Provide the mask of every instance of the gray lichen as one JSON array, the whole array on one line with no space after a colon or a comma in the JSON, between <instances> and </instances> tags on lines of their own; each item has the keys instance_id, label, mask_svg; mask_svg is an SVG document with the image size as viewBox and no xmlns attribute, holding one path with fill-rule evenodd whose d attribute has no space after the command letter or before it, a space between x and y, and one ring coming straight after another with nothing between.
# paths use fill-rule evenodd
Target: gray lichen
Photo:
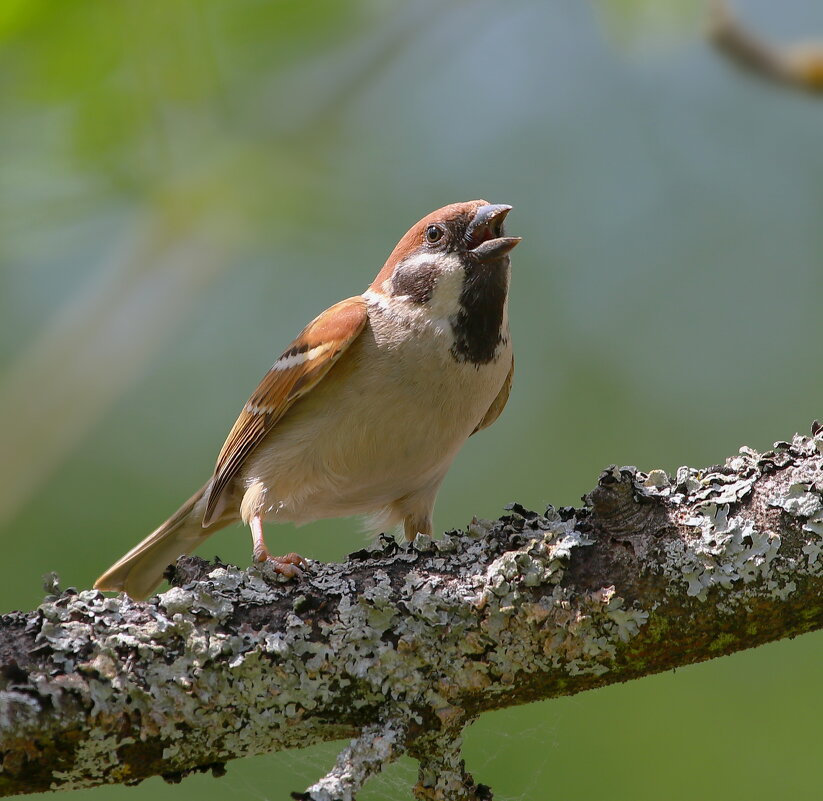
<instances>
[{"instance_id":1,"label":"gray lichen","mask_svg":"<svg viewBox=\"0 0 823 801\"><path fill-rule=\"evenodd\" d=\"M490 798L489 791L466 774L459 748L461 730L483 710L570 693L713 656L821 625L822 448L818 431L761 455L749 448L709 471L681 468L676 476L627 468L605 470L584 507L536 513L515 505L498 521L473 520L466 530L400 547L391 540L352 555L345 564L311 564L302 580L287 583L263 566L245 569L188 558L180 561L174 587L142 604L93 592L53 594L33 613L0 619L0 794L134 781L158 773L174 778L236 757L354 736L328 775L300 797L326 801L353 798L365 779L404 752L421 760L418 798Z\"/></svg>"},{"instance_id":2,"label":"gray lichen","mask_svg":"<svg viewBox=\"0 0 823 801\"><path fill-rule=\"evenodd\" d=\"M753 521L741 516L729 516L729 504L718 507L712 503L704 503L695 515L685 520L685 526L695 527L695 536L686 544L680 541L669 546L669 561L666 567L668 574L673 576L676 566L687 585L687 594L705 601L708 596L707 590L716 585L728 590L736 580L748 583L767 574L770 563L778 553L780 546L780 534L758 530Z\"/></svg>"},{"instance_id":3,"label":"gray lichen","mask_svg":"<svg viewBox=\"0 0 823 801\"><path fill-rule=\"evenodd\" d=\"M366 726L360 735L352 741L339 755L335 765L328 774L312 786L303 794L292 795L314 801L352 801L365 781L395 759L402 753L405 731L391 723Z\"/></svg>"}]
</instances>

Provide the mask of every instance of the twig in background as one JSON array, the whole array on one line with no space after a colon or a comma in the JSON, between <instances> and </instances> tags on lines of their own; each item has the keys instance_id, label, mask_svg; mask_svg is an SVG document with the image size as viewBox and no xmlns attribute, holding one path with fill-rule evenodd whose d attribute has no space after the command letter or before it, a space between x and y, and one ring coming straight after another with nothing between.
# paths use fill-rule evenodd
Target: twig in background
<instances>
[{"instance_id":1,"label":"twig in background","mask_svg":"<svg viewBox=\"0 0 823 801\"><path fill-rule=\"evenodd\" d=\"M813 93L823 93L823 41L780 45L769 42L750 31L734 14L725 0L710 0L710 18L708 35L718 51L742 69L765 79Z\"/></svg>"}]
</instances>

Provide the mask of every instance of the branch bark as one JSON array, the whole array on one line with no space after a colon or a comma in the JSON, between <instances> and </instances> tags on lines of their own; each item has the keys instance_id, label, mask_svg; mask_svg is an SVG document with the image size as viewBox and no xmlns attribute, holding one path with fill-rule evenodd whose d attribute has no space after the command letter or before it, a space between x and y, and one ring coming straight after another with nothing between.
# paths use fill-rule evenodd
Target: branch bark
<instances>
[{"instance_id":1,"label":"branch bark","mask_svg":"<svg viewBox=\"0 0 823 801\"><path fill-rule=\"evenodd\" d=\"M568 694L685 665L821 627L823 618L823 435L816 423L810 437L799 436L762 455L746 447L723 465L701 470L680 467L675 477L630 467L606 469L580 508L550 508L542 515L514 504L500 521L473 521L466 530L401 546L383 537L378 547L351 554L345 564L312 564L302 580L287 582L257 566L245 570L188 556L178 561L170 590L141 604L91 591L54 593L35 611L0 617L0 795L138 781L158 773L173 781L197 769L219 772L227 759L353 736L326 777L295 798L329 801L352 799L367 778L404 752L421 762L415 797L432 801L488 799L492 793L467 773L459 750L462 729L483 711Z\"/></svg>"}]
</instances>

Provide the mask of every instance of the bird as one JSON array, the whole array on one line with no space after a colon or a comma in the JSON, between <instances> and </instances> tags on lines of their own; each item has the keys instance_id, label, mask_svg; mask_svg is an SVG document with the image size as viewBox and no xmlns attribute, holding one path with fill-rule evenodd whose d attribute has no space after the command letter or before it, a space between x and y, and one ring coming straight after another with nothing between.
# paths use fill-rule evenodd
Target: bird
<instances>
[{"instance_id":1,"label":"bird","mask_svg":"<svg viewBox=\"0 0 823 801\"><path fill-rule=\"evenodd\" d=\"M458 451L470 436L495 422L508 401L515 369L508 315L510 252L522 239L505 235L504 221L512 206L477 200L446 205L422 218L400 240L366 291L333 305L308 324L269 369L241 411L218 456L212 478L177 511L96 580L95 590L123 591L134 600L145 600L162 582L167 567L223 527L241 520L251 528L254 562L269 562L277 573L299 578L308 562L296 553L272 557L264 540L263 521L303 524L320 519L361 516L373 533L402 527L407 540L432 533L434 505L439 488Z\"/></svg>"}]
</instances>

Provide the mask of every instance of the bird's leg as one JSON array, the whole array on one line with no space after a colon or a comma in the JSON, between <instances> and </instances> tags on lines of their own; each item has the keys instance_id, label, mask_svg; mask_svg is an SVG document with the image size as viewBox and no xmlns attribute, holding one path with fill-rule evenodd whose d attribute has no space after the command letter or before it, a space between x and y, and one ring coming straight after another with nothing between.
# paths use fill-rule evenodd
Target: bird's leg
<instances>
[{"instance_id":1,"label":"bird's leg","mask_svg":"<svg viewBox=\"0 0 823 801\"><path fill-rule=\"evenodd\" d=\"M269 557L269 553L265 544L262 526L262 519L258 516L253 516L249 522L253 544L253 557L255 562L261 562L266 561Z\"/></svg>"},{"instance_id":2,"label":"bird's leg","mask_svg":"<svg viewBox=\"0 0 823 801\"><path fill-rule=\"evenodd\" d=\"M302 575L301 567L307 564L306 560L297 553L290 553L280 557L271 556L265 543L263 532L261 516L255 516L250 519L249 524L251 529L253 544L253 558L256 563L269 562L276 572L288 577L298 577Z\"/></svg>"}]
</instances>

